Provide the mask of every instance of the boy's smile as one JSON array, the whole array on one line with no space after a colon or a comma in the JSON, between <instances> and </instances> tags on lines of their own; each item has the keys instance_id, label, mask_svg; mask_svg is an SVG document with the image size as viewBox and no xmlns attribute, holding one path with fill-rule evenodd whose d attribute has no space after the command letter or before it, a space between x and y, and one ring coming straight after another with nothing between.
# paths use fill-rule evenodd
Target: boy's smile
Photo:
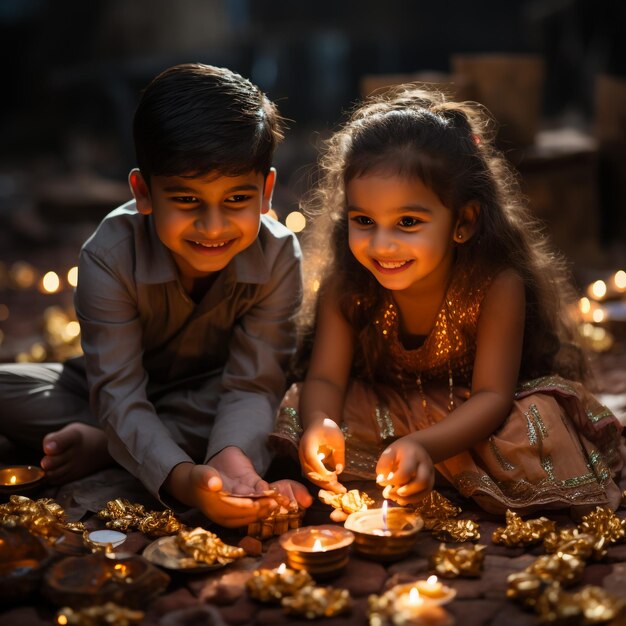
<instances>
[{"instance_id":1,"label":"boy's smile","mask_svg":"<svg viewBox=\"0 0 626 626\"><path fill-rule=\"evenodd\" d=\"M261 214L269 211L276 172L272 169L266 177L256 171L236 176L183 177L179 176L152 176L149 190L138 169L131 172L130 183L137 202L137 208L140 213L153 215L156 232L160 240L170 251L177 265L184 284L189 284L189 280L201 278L224 269L233 258L252 244L258 235Z\"/></svg>"}]
</instances>

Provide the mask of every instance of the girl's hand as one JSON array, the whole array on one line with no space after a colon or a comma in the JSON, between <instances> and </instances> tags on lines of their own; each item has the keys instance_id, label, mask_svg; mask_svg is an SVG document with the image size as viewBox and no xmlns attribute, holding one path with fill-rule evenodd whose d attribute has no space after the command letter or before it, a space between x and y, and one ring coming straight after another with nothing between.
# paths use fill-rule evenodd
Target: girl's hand
<instances>
[{"instance_id":1,"label":"girl's hand","mask_svg":"<svg viewBox=\"0 0 626 626\"><path fill-rule=\"evenodd\" d=\"M309 480L322 488L338 493L346 493L346 488L338 482L337 476L342 472L345 464L345 441L344 436L336 422L328 418L322 418L309 426L305 431L301 439L299 449L299 456L302 469Z\"/></svg>"},{"instance_id":2,"label":"girl's hand","mask_svg":"<svg viewBox=\"0 0 626 626\"><path fill-rule=\"evenodd\" d=\"M407 435L386 448L380 457L376 468L378 485L384 486L383 497L394 500L402 506L419 501L423 497L424 492L432 490L434 483L434 466L431 458L422 445Z\"/></svg>"}]
</instances>

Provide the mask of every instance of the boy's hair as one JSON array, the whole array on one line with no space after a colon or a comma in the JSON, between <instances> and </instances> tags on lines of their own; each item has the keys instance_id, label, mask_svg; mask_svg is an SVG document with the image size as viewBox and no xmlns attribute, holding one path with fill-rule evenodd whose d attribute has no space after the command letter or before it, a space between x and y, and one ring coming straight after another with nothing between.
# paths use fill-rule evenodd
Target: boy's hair
<instances>
[{"instance_id":1,"label":"boy's hair","mask_svg":"<svg viewBox=\"0 0 626 626\"><path fill-rule=\"evenodd\" d=\"M550 248L541 226L530 214L523 201L516 178L502 156L493 146L493 120L479 104L450 102L443 93L414 85L404 85L383 94L371 96L354 111L346 124L329 139L321 161L321 180L305 206L314 217L315 226L304 240L307 285L319 283L325 276L338 283L342 309L358 336L360 369L372 381L386 380L395 373L394 364L387 361L385 345L371 320L383 300L383 289L372 275L353 256L349 248L347 213L345 209L345 186L350 180L371 173L380 173L418 179L433 190L455 218L468 202L477 202L480 207L476 231L471 239L456 247L455 271L463 271L469 291L505 268L513 268L523 277L526 291L526 322L521 377L527 379L550 373L558 373L580 379L585 371L584 360L576 348L564 357L574 335L563 305L572 295L565 264ZM315 300L309 289L304 311L311 321Z\"/></svg>"},{"instance_id":2,"label":"boy's hair","mask_svg":"<svg viewBox=\"0 0 626 626\"><path fill-rule=\"evenodd\" d=\"M137 164L148 183L153 175L198 177L214 172L226 176L234 176L253 171L266 175L270 168L275 148L283 137L283 120L274 104L251 82L231 70L202 64L182 64L167 69L154 78L143 91L134 117L133 132Z\"/></svg>"}]
</instances>

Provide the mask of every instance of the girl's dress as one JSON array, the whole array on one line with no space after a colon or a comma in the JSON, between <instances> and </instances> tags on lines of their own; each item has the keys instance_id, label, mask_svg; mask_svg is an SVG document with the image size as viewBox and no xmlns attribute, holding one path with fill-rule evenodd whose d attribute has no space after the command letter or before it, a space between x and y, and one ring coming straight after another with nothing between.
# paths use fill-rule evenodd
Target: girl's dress
<instances>
[{"instance_id":1,"label":"girl's dress","mask_svg":"<svg viewBox=\"0 0 626 626\"><path fill-rule=\"evenodd\" d=\"M619 420L580 384L553 374L521 383L516 391L512 411L501 427L488 438L464 452L437 464L436 469L464 496L473 498L486 511L502 514L507 508L523 513L551 508L572 508L582 514L598 505L617 509L621 501L621 492L614 479L621 469L625 457ZM346 441L346 467L340 480L375 479L375 466L382 451L394 440L444 419L450 411L468 398L480 310L489 282L471 292L463 286L463 280L451 283L432 331L416 350L405 349L400 340L398 311L390 296L373 320L400 372L397 385L386 385L382 393L371 381L353 378L347 393L341 427ZM279 411L273 442L288 442L297 447L302 430L297 410L301 385L297 383L287 391Z\"/></svg>"}]
</instances>

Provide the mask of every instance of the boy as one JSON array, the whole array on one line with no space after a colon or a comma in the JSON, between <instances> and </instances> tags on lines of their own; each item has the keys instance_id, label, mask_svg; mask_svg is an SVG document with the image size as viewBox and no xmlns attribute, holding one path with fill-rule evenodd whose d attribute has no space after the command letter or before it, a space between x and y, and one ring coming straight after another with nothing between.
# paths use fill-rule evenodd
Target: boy
<instances>
[{"instance_id":1,"label":"boy","mask_svg":"<svg viewBox=\"0 0 626 626\"><path fill-rule=\"evenodd\" d=\"M257 87L228 69L196 64L172 66L154 79L144 91L135 114L133 130L138 167L128 177L134 199L108 215L81 250L75 304L81 328L84 357L64 364L3 366L0 376L0 428L11 440L28 445L43 445L42 466L51 480L65 483L116 461L141 480L150 492L164 501L169 495L225 526L242 526L267 515L277 504L272 497L240 498L224 495L260 493L269 486L260 476L270 462L266 441L285 383L283 369L295 346L294 317L301 298L300 249L294 234L264 214L270 209L276 173L271 166L274 149L282 137L281 119L275 107ZM282 495L307 507L312 498L301 484L281 480L276 487Z\"/></svg>"}]
</instances>

